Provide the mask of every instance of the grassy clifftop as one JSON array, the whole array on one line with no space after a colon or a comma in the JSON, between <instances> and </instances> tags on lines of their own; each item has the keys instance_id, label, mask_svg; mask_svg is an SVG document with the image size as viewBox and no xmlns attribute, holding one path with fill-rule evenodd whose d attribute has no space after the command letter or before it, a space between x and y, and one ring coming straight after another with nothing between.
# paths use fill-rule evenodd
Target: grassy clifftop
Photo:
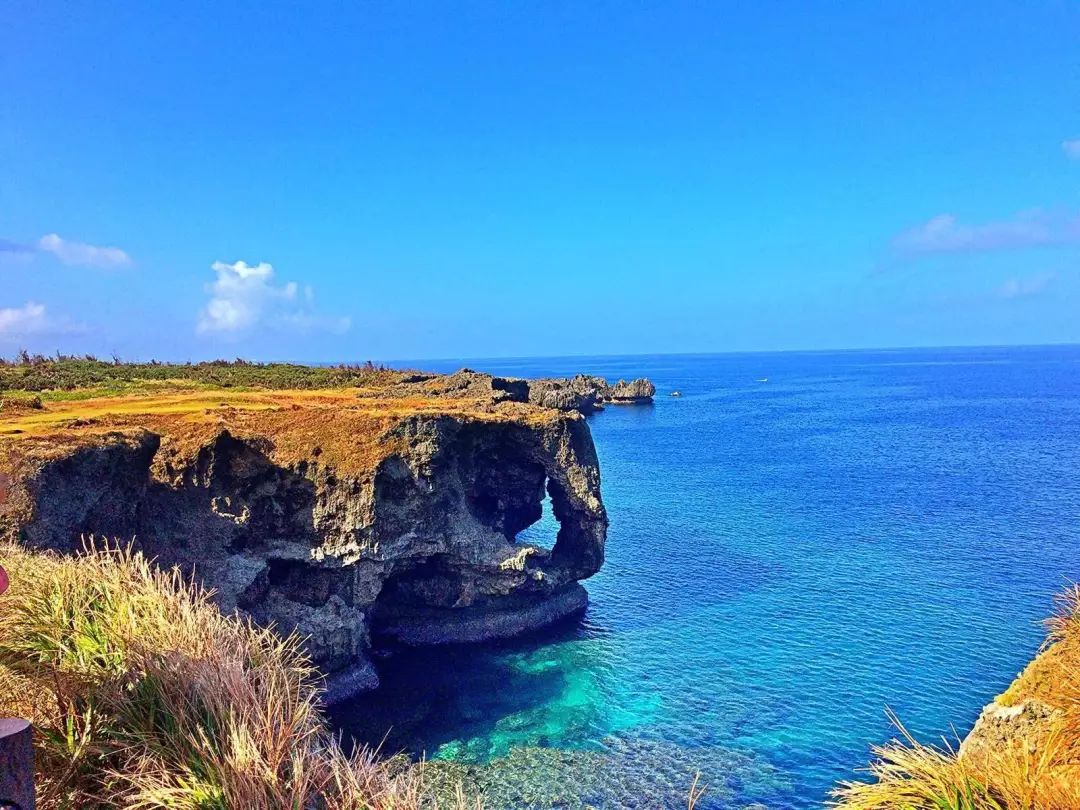
<instances>
[{"instance_id":1,"label":"grassy clifftop","mask_svg":"<svg viewBox=\"0 0 1080 810\"><path fill-rule=\"evenodd\" d=\"M958 748L936 748L919 743L904 731L904 739L875 749L876 759L869 768L873 783L849 782L836 791L839 807L849 810L1069 810L1080 807L1080 587L1074 586L1060 597L1058 613L1047 622L1048 634L1044 648L1007 690L986 707L972 731Z\"/></svg>"},{"instance_id":2,"label":"grassy clifftop","mask_svg":"<svg viewBox=\"0 0 1080 810\"><path fill-rule=\"evenodd\" d=\"M20 361L0 363L0 473L11 458L42 458L90 444L111 433L149 430L161 436L169 454L181 457L204 446L210 436L225 429L236 436L271 439L275 459L286 464L317 457L343 471L368 471L396 447L385 438L391 427L408 417L446 415L465 419L542 424L565 417L555 411L505 399L477 382L483 375L446 376L394 371L372 365L325 367L221 361L195 364L115 364L93 359L28 357Z\"/></svg>"}]
</instances>

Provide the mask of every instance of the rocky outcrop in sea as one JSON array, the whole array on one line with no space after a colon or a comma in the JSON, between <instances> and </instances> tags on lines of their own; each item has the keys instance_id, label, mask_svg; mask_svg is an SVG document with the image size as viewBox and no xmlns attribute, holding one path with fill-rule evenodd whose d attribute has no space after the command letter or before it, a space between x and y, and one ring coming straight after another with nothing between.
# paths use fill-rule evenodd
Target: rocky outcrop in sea
<instances>
[{"instance_id":1,"label":"rocky outcrop in sea","mask_svg":"<svg viewBox=\"0 0 1080 810\"><path fill-rule=\"evenodd\" d=\"M639 404L651 402L656 392L655 386L649 380L643 378L630 381L620 380L608 390L605 400L613 404Z\"/></svg>"},{"instance_id":2,"label":"rocky outcrop in sea","mask_svg":"<svg viewBox=\"0 0 1080 810\"><path fill-rule=\"evenodd\" d=\"M621 380L610 386L605 378L587 375L578 375L570 378L546 378L528 381L528 399L533 404L565 411L576 410L586 415L603 408L605 404L647 404L652 403L656 390L652 382L644 378L628 381Z\"/></svg>"},{"instance_id":3,"label":"rocky outcrop in sea","mask_svg":"<svg viewBox=\"0 0 1080 810\"><path fill-rule=\"evenodd\" d=\"M656 390L654 384L645 377L629 381L621 379L612 385L603 377L583 374L562 378L542 378L529 380L513 378L496 377L469 369L463 369L450 375L410 374L392 389L399 396L430 396L465 398L481 396L498 401L526 402L540 407L569 412L574 411L587 415L604 408L605 404L636 405L652 403Z\"/></svg>"}]
</instances>

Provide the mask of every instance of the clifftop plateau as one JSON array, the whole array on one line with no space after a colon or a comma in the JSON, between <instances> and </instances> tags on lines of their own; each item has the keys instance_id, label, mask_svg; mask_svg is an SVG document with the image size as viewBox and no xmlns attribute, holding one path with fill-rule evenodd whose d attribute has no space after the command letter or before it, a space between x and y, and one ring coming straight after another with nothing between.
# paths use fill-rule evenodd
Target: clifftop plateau
<instances>
[{"instance_id":1,"label":"clifftop plateau","mask_svg":"<svg viewBox=\"0 0 1080 810\"><path fill-rule=\"evenodd\" d=\"M596 572L603 563L607 518L600 494L600 474L591 435L581 414L530 405L527 383L465 371L447 376L381 372L330 389L237 390L163 378L123 396L44 395L45 403L9 393L0 411L0 535L39 548L73 551L88 533L130 541L164 565L178 565L214 589L220 606L307 636L309 652L328 678L331 702L378 684L368 653L374 636L409 644L478 640L514 635L584 609L587 596L578 582ZM549 548L516 542L516 535L540 518L546 494L560 527Z\"/></svg>"}]
</instances>

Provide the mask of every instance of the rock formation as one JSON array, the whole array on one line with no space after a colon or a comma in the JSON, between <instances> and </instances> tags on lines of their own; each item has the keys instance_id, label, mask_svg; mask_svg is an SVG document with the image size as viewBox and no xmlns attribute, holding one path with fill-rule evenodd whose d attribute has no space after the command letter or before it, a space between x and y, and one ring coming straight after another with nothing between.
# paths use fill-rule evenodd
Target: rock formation
<instances>
[{"instance_id":1,"label":"rock formation","mask_svg":"<svg viewBox=\"0 0 1080 810\"><path fill-rule=\"evenodd\" d=\"M401 381L387 389L368 393L377 397L391 396L398 397L430 397L480 400L494 403L503 401L528 402L530 398L529 381L521 379L498 377L464 368L452 374L446 375L415 373L402 375Z\"/></svg>"},{"instance_id":2,"label":"rock formation","mask_svg":"<svg viewBox=\"0 0 1080 810\"><path fill-rule=\"evenodd\" d=\"M445 398L483 398L495 402L527 402L540 407L569 412L575 411L587 415L603 408L605 404L650 404L655 394L655 387L648 379L640 378L629 382L622 380L611 386L604 377L582 374L567 378L545 378L530 380L497 377L467 369L463 369L451 375L417 374L405 375L389 392L398 397L433 396Z\"/></svg>"},{"instance_id":3,"label":"rock formation","mask_svg":"<svg viewBox=\"0 0 1080 810\"><path fill-rule=\"evenodd\" d=\"M1048 728L1063 712L1035 698L1014 704L1003 704L996 701L985 706L972 729L962 742L958 751L959 755L977 763L984 762L1006 750L1018 741L1025 741L1034 748L1045 736Z\"/></svg>"},{"instance_id":4,"label":"rock formation","mask_svg":"<svg viewBox=\"0 0 1080 810\"><path fill-rule=\"evenodd\" d=\"M957 754L975 773L990 774L1002 771L1001 763L1021 751L1023 756L1043 758L1046 764L1043 776L1048 780L1061 779L1069 772L1074 779L1080 772L1077 768L1075 750L1069 751L1074 742L1068 735L1070 710L1075 704L1075 687L1071 687L1076 669L1076 630L1067 622L1048 642L1005 691L984 707L973 727L960 744ZM1067 745L1063 754L1060 743ZM1056 746L1059 753L1051 755ZM1052 802L1046 806L1060 806Z\"/></svg>"},{"instance_id":5,"label":"rock formation","mask_svg":"<svg viewBox=\"0 0 1080 810\"><path fill-rule=\"evenodd\" d=\"M151 397L84 403L56 403L39 416L0 418L0 535L16 536L31 546L72 552L86 534L131 540L160 563L194 571L226 611L239 610L262 622L305 635L311 655L328 677L331 702L378 684L368 654L374 635L413 644L479 640L514 635L583 609L587 596L578 581L596 572L603 563L607 518L600 494L600 475L590 432L580 415L526 405L527 385L466 371L446 377L414 375L385 390L194 394L165 401ZM546 493L560 527L550 549L516 542L518 533L540 519Z\"/></svg>"},{"instance_id":6,"label":"rock formation","mask_svg":"<svg viewBox=\"0 0 1080 810\"><path fill-rule=\"evenodd\" d=\"M528 398L531 403L541 406L567 411L575 410L587 415L602 408L602 403L608 387L604 378L585 375L578 375L572 378L549 378L528 381Z\"/></svg>"},{"instance_id":7,"label":"rock formation","mask_svg":"<svg viewBox=\"0 0 1080 810\"><path fill-rule=\"evenodd\" d=\"M609 402L616 404L638 404L651 402L656 392L655 385L643 377L629 382L620 380L609 390L605 398Z\"/></svg>"},{"instance_id":8,"label":"rock formation","mask_svg":"<svg viewBox=\"0 0 1080 810\"><path fill-rule=\"evenodd\" d=\"M528 401L536 405L567 411L576 410L586 415L603 408L605 403L618 404L651 404L656 388L649 380L643 378L628 382L620 380L613 386L609 385L604 377L578 375L572 378L548 378L528 381Z\"/></svg>"}]
</instances>

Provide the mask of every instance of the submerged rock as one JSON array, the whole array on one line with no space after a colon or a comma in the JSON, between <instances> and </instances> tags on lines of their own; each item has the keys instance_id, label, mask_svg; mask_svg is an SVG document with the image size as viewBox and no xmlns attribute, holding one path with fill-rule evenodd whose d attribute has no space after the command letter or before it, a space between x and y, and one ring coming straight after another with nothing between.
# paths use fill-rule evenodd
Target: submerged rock
<instances>
[{"instance_id":1,"label":"submerged rock","mask_svg":"<svg viewBox=\"0 0 1080 810\"><path fill-rule=\"evenodd\" d=\"M481 764L433 758L423 765L425 808L452 805L460 790L468 800L488 807L539 810L646 810L687 807L692 785L705 791L696 805L704 810L747 810L764 805L748 803L737 796L772 796L790 794L789 782L768 762L745 752L716 747L688 747L631 737L607 737L598 750L574 750L540 747L512 748L507 754Z\"/></svg>"},{"instance_id":2,"label":"submerged rock","mask_svg":"<svg viewBox=\"0 0 1080 810\"><path fill-rule=\"evenodd\" d=\"M337 391L302 397L271 393L231 393L216 407L187 400L157 410L153 402L76 426L60 419L44 433L0 436L0 474L5 482L0 504L0 534L35 547L71 551L89 534L130 541L162 564L194 572L223 608L307 637L309 654L329 677L331 701L378 684L369 656L373 632L413 644L500 638L540 626L582 609L587 598L579 583L602 565L608 519L601 499L599 468L589 428L579 415L531 407L525 384L465 371L445 377L422 377L361 397ZM546 493L560 528L550 548L517 543L516 534L540 519Z\"/></svg>"}]
</instances>

